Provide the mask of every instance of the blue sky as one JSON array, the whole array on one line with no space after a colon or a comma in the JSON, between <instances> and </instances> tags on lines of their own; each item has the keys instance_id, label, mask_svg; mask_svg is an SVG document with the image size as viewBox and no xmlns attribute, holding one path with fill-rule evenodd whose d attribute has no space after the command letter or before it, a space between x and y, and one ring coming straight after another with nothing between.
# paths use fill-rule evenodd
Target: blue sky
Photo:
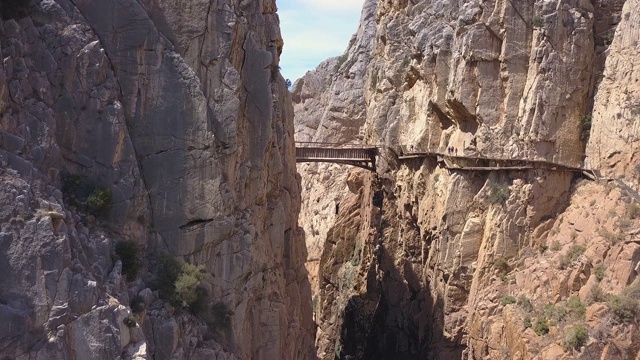
<instances>
[{"instance_id":1,"label":"blue sky","mask_svg":"<svg viewBox=\"0 0 640 360\"><path fill-rule=\"evenodd\" d=\"M364 0L277 0L278 12L280 19L281 30L284 41L284 47L280 63L282 75L293 82L304 75L308 70L312 70L321 62L330 57L341 55L345 50L352 35L356 32L362 6Z\"/></svg>"}]
</instances>

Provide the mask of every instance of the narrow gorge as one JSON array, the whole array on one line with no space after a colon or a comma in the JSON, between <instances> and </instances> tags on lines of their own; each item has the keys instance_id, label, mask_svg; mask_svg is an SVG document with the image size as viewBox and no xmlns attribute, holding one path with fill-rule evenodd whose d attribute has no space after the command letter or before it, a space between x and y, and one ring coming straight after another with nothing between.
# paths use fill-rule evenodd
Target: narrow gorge
<instances>
[{"instance_id":1,"label":"narrow gorge","mask_svg":"<svg viewBox=\"0 0 640 360\"><path fill-rule=\"evenodd\" d=\"M277 0L0 0L0 360L206 360L300 360L533 359L640 359L640 127L640 0L364 0L359 27L343 55L326 60L289 87L279 68L288 40L281 35ZM299 152L315 143L329 148L362 147L376 159L362 168L331 162L305 163Z\"/></svg>"}]
</instances>

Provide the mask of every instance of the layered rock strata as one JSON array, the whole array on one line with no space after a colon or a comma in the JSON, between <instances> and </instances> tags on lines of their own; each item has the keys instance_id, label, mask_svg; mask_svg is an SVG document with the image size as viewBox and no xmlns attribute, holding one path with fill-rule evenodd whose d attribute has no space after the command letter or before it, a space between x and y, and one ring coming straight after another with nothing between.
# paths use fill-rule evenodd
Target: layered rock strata
<instances>
[{"instance_id":1,"label":"layered rock strata","mask_svg":"<svg viewBox=\"0 0 640 360\"><path fill-rule=\"evenodd\" d=\"M0 41L3 61L0 73L0 170L1 266L5 275L0 286L0 317L6 325L0 335L0 355L10 358L85 359L211 359L313 359L310 289L304 266L306 252L301 229L296 225L301 195L295 168L291 100L277 68L283 45L275 1L197 1L179 5L169 1L134 1L44 0L27 3L12 1L3 2ZM155 274L161 253L203 267L207 305L225 309L225 327L219 328L157 298ZM113 203L108 213L97 218L72 205L63 189L69 175L78 175L110 190ZM135 241L144 257L142 274L129 282L121 275L122 265L113 252L116 242ZM130 302L142 301L143 310L131 315Z\"/></svg>"}]
</instances>

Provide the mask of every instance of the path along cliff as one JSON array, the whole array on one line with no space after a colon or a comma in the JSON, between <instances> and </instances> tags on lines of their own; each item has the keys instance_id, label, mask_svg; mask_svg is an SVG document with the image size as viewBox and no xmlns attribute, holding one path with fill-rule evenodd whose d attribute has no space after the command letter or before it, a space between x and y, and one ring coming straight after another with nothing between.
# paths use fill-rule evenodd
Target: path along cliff
<instances>
[{"instance_id":1,"label":"path along cliff","mask_svg":"<svg viewBox=\"0 0 640 360\"><path fill-rule=\"evenodd\" d=\"M301 193L296 175L291 100L278 66L283 44L274 0L249 1L81 0L3 0L0 9L0 52L0 266L0 359L314 359L310 287L304 266L307 251L297 221Z\"/></svg>"},{"instance_id":2,"label":"path along cliff","mask_svg":"<svg viewBox=\"0 0 640 360\"><path fill-rule=\"evenodd\" d=\"M301 164L302 200L300 223L305 230L315 317L318 325L317 348L320 359L453 359L513 358L518 359L639 359L639 339L640 206L636 199L640 174L638 163L639 71L635 59L640 48L640 1L510 1L366 0L359 28L342 56L327 60L293 84L296 137L298 141L375 144L386 148L407 145L419 151L446 153L451 146L464 156L545 161L595 169L604 179L592 182L573 172L544 169L517 169L475 172L450 170L431 157L399 160L392 152L380 153L375 173L329 164Z\"/></svg>"}]
</instances>

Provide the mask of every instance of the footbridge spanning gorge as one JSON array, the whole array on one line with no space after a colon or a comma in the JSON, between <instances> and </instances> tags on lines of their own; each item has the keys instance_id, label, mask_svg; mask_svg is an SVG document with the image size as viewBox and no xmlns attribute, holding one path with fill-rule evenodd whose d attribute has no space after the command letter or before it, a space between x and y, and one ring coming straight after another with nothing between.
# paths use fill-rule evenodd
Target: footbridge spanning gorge
<instances>
[{"instance_id":1,"label":"footbridge spanning gorge","mask_svg":"<svg viewBox=\"0 0 640 360\"><path fill-rule=\"evenodd\" d=\"M375 163L378 152L378 147L365 145L353 144L340 144L316 142L296 142L296 162L327 162L354 166L366 169L375 172Z\"/></svg>"},{"instance_id":2,"label":"footbridge spanning gorge","mask_svg":"<svg viewBox=\"0 0 640 360\"><path fill-rule=\"evenodd\" d=\"M390 148L397 156L400 161L407 161L411 159L428 158L433 158L443 166L451 171L519 171L540 169L541 170L579 172L594 180L598 177L593 170L585 168L543 160L504 158L485 157L479 154L469 154L445 153L437 151L429 151L415 150L411 147L400 146L395 148ZM296 142L296 154L297 162L326 162L350 165L366 169L375 172L376 157L383 146L351 144L339 144L315 142Z\"/></svg>"}]
</instances>

